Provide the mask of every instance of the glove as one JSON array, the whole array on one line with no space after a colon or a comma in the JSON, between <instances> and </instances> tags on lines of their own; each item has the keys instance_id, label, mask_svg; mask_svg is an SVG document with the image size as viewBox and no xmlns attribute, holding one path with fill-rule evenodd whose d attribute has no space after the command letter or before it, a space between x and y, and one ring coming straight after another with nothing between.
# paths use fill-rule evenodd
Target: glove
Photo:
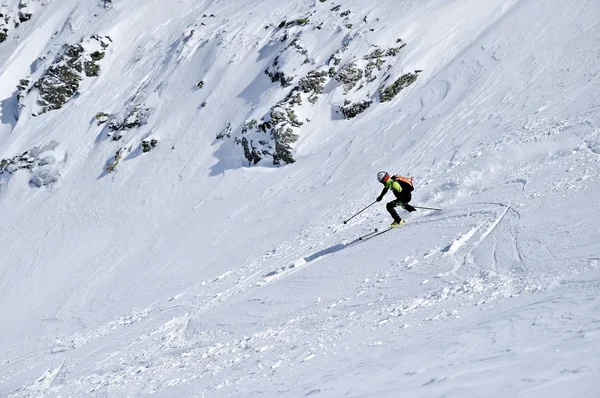
<instances>
[{"instance_id":1,"label":"glove","mask_svg":"<svg viewBox=\"0 0 600 398\"><path fill-rule=\"evenodd\" d=\"M379 202L383 199L382 198L380 195L379 197L377 197L376 201Z\"/></svg>"}]
</instances>

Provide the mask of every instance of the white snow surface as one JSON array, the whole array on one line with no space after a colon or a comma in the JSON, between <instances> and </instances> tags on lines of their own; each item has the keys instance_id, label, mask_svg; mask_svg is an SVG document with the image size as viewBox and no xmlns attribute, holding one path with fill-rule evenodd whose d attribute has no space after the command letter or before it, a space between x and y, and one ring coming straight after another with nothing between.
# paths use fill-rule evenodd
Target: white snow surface
<instances>
[{"instance_id":1,"label":"white snow surface","mask_svg":"<svg viewBox=\"0 0 600 398\"><path fill-rule=\"evenodd\" d=\"M595 0L342 0L338 1L212 0L114 0L112 9L104 9L102 1L30 0L33 18L11 30L0 48L0 159L8 159L39 146L54 160L48 169L58 181L40 188L30 185L33 169L0 175L0 397L496 397L599 397L600 389L600 4ZM288 91L263 73L282 47L276 33L280 22L309 16L302 39L313 66L320 66L346 41L342 65L369 52L376 45L389 48L400 38L407 44L390 68L392 78L419 69L419 78L390 102L376 103L354 119L342 120L334 111L344 100L341 85L326 86L317 103L302 105L303 125L293 152L298 162L280 167L263 163L250 167L232 140L214 140L229 122L237 130L247 120L264 115ZM77 95L60 109L33 118L31 101L19 113L15 88L21 78L38 76L63 43L74 43L95 33L112 37L98 77L83 79ZM407 225L362 242L356 238L391 222L382 201L345 224L341 222L374 201L382 188L374 176L382 170L416 177L412 204L439 208L443 211L400 212ZM99 111L118 115L134 98L153 110L146 124L114 142L94 118ZM133 146L113 174L103 171L116 150ZM158 146L146 154L135 147L145 138L157 138Z\"/></svg>"}]
</instances>

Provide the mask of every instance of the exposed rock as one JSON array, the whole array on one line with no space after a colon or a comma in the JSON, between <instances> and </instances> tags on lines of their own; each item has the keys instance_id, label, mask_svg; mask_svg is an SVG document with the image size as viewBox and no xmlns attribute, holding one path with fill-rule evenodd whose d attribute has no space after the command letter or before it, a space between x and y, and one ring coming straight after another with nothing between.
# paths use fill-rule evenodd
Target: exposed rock
<instances>
[{"instance_id":1,"label":"exposed rock","mask_svg":"<svg viewBox=\"0 0 600 398\"><path fill-rule=\"evenodd\" d=\"M94 35L90 38L73 45L64 45L61 51L54 62L33 85L38 90L39 96L37 103L42 108L40 113L44 113L52 110L59 109L73 97L79 88L80 83L84 77L88 77L97 76L100 68L97 62L104 57L104 50L93 51L90 55L86 53L85 47L93 47L99 45L104 49L110 41L110 37L102 37ZM25 86L23 79L18 88Z\"/></svg>"},{"instance_id":2,"label":"exposed rock","mask_svg":"<svg viewBox=\"0 0 600 398\"><path fill-rule=\"evenodd\" d=\"M386 88L382 87L379 90L380 101L383 102L389 101L395 97L398 93L416 81L418 74L422 71L418 70L413 73L408 73L402 76L398 79L390 86Z\"/></svg>"},{"instance_id":3,"label":"exposed rock","mask_svg":"<svg viewBox=\"0 0 600 398\"><path fill-rule=\"evenodd\" d=\"M20 24L27 22L32 18L32 9L28 6L29 1L25 0L22 0L17 3L17 6L10 9L8 5L0 5L0 43L5 41L11 28L18 28Z\"/></svg>"},{"instance_id":4,"label":"exposed rock","mask_svg":"<svg viewBox=\"0 0 600 398\"><path fill-rule=\"evenodd\" d=\"M300 18L292 21L288 21L288 22L284 24L287 27L296 26L296 25L300 26L305 25L308 23L309 19L308 17L304 18Z\"/></svg>"},{"instance_id":5,"label":"exposed rock","mask_svg":"<svg viewBox=\"0 0 600 398\"><path fill-rule=\"evenodd\" d=\"M257 164L261 159L261 157L256 149L252 144L252 141L249 143L245 136L243 137L240 142L243 148L245 157L249 160L250 164Z\"/></svg>"},{"instance_id":6,"label":"exposed rock","mask_svg":"<svg viewBox=\"0 0 600 398\"><path fill-rule=\"evenodd\" d=\"M242 134L244 134L251 129L256 128L258 125L258 123L256 119L251 119L245 123L243 128L242 129Z\"/></svg>"},{"instance_id":7,"label":"exposed rock","mask_svg":"<svg viewBox=\"0 0 600 398\"><path fill-rule=\"evenodd\" d=\"M392 47L386 50L380 49L378 48L373 51L367 55L364 56L363 59L368 60L379 58L386 57L396 56L400 51L400 50L406 46L406 43L403 43L401 46L397 47Z\"/></svg>"},{"instance_id":8,"label":"exposed rock","mask_svg":"<svg viewBox=\"0 0 600 398\"><path fill-rule=\"evenodd\" d=\"M384 65L389 70L394 63L387 62L387 58L397 56L405 43L388 48L375 48L367 55L349 62L341 68L337 68L346 57L342 56L348 47L353 37L348 31L342 39L341 46L334 52L326 63L307 73L303 65L316 62L317 58L311 60L309 52L301 45L302 29L288 29L289 27L301 25L308 21L284 20L278 25L281 30L275 33L282 42L289 41L288 45L275 57L272 63L265 71L272 81L284 87L293 86L281 101L276 104L262 117L258 116L259 121L252 119L244 123L233 138L235 143L240 146L250 165L260 164L270 160L275 165L282 165L295 162L293 155L293 145L298 139L297 128L301 127L306 116L306 111L313 112L309 104L316 104L330 78L343 84L344 95L357 87L357 93L367 94L365 99L356 101L344 100L338 111L346 118L350 119L362 113L373 104L372 94L384 80ZM382 101L388 100L415 80L407 75L387 88L381 87L380 94ZM230 123L216 138L220 139L231 137L232 131ZM342 13L343 18L351 14L349 10ZM338 11L341 6L335 6L331 11ZM352 28L352 24L346 23L347 28Z\"/></svg>"},{"instance_id":9,"label":"exposed rock","mask_svg":"<svg viewBox=\"0 0 600 398\"><path fill-rule=\"evenodd\" d=\"M373 101L369 100L365 100L351 105L347 104L346 105L339 108L346 119L350 119L355 117L359 114L363 112L370 107Z\"/></svg>"},{"instance_id":10,"label":"exposed rock","mask_svg":"<svg viewBox=\"0 0 600 398\"><path fill-rule=\"evenodd\" d=\"M123 155L126 150L126 148L121 148L116 151L116 152L114 156L111 161L110 160L106 168L106 172L109 173L115 172L118 165L123 156Z\"/></svg>"},{"instance_id":11,"label":"exposed rock","mask_svg":"<svg viewBox=\"0 0 600 398\"><path fill-rule=\"evenodd\" d=\"M21 79L19 82L18 86L17 84L17 89L18 91L22 91L27 90L28 86L29 88L30 80L28 79Z\"/></svg>"},{"instance_id":12,"label":"exposed rock","mask_svg":"<svg viewBox=\"0 0 600 398\"><path fill-rule=\"evenodd\" d=\"M38 105L42 106L42 113L61 108L66 103L70 100L79 88L79 84L82 79L80 74L79 65L75 67L67 65L57 65L49 68L46 72L33 86L39 90L40 98L38 101Z\"/></svg>"},{"instance_id":13,"label":"exposed rock","mask_svg":"<svg viewBox=\"0 0 600 398\"><path fill-rule=\"evenodd\" d=\"M329 59L327 64L330 65L336 66L340 65L341 61L341 57L340 57L338 52L337 52L333 54L332 54Z\"/></svg>"},{"instance_id":14,"label":"exposed rock","mask_svg":"<svg viewBox=\"0 0 600 398\"><path fill-rule=\"evenodd\" d=\"M227 126L216 136L216 139L219 140L225 138L230 138L231 136L231 122L228 122Z\"/></svg>"},{"instance_id":15,"label":"exposed rock","mask_svg":"<svg viewBox=\"0 0 600 398\"><path fill-rule=\"evenodd\" d=\"M147 120L150 114L150 108L146 108L139 105L134 107L127 115L127 116L122 119L113 120L113 121L109 123L108 127L111 132L108 135L113 137L113 140L117 141L123 137L123 131L131 129L140 127L147 124Z\"/></svg>"},{"instance_id":16,"label":"exposed rock","mask_svg":"<svg viewBox=\"0 0 600 398\"><path fill-rule=\"evenodd\" d=\"M103 112L98 112L95 117L97 121L98 126L99 126L105 123L109 120L110 116L110 115Z\"/></svg>"},{"instance_id":17,"label":"exposed rock","mask_svg":"<svg viewBox=\"0 0 600 398\"><path fill-rule=\"evenodd\" d=\"M5 173L12 174L19 170L26 169L33 169L35 161L35 157L31 155L30 151L26 151L14 157L9 159L2 159L0 162L0 174Z\"/></svg>"},{"instance_id":18,"label":"exposed rock","mask_svg":"<svg viewBox=\"0 0 600 398\"><path fill-rule=\"evenodd\" d=\"M8 29L4 26L0 26L0 43L4 42L7 38L8 34Z\"/></svg>"},{"instance_id":19,"label":"exposed rock","mask_svg":"<svg viewBox=\"0 0 600 398\"><path fill-rule=\"evenodd\" d=\"M286 109L287 117L289 121L290 124L294 127L299 127L304 124L302 123L304 122L299 121L293 109Z\"/></svg>"},{"instance_id":20,"label":"exposed rock","mask_svg":"<svg viewBox=\"0 0 600 398\"><path fill-rule=\"evenodd\" d=\"M280 165L283 163L294 163L291 144L295 142L299 136L295 134L292 127L299 127L304 123L300 121L292 108L296 95L288 95L289 99L287 102L283 101L271 108L269 115L262 119L268 119L259 124L254 119L245 123L241 131L241 135L269 134L270 140L261 139L254 141L246 137L240 139L236 139L236 143L242 145L246 159L252 164L256 164L266 156L270 156L274 165ZM299 95L299 88L295 87L291 92Z\"/></svg>"},{"instance_id":21,"label":"exposed rock","mask_svg":"<svg viewBox=\"0 0 600 398\"><path fill-rule=\"evenodd\" d=\"M357 82L361 80L363 76L363 71L355 66L357 65L353 62L342 67L335 77L336 80L344 84L344 93L347 94L347 92L355 86Z\"/></svg>"},{"instance_id":22,"label":"exposed rock","mask_svg":"<svg viewBox=\"0 0 600 398\"><path fill-rule=\"evenodd\" d=\"M282 87L287 87L291 85L293 80L293 77L286 77L284 73L283 72L278 70L279 71L272 72L268 69L266 69L265 72L271 79L272 82L275 82L279 81Z\"/></svg>"},{"instance_id":23,"label":"exposed rock","mask_svg":"<svg viewBox=\"0 0 600 398\"><path fill-rule=\"evenodd\" d=\"M294 133L292 129L288 127L281 126L273 129L273 137L275 144L275 153L273 156L273 161L274 165L279 165L283 162L290 164L295 162L295 160L292 156L292 149L290 144L296 142L299 137L298 135Z\"/></svg>"},{"instance_id":24,"label":"exposed rock","mask_svg":"<svg viewBox=\"0 0 600 398\"><path fill-rule=\"evenodd\" d=\"M406 43L403 43L402 45L398 47L394 47L390 48L386 51L385 56L396 56L400 51L400 50L406 46Z\"/></svg>"},{"instance_id":25,"label":"exposed rock","mask_svg":"<svg viewBox=\"0 0 600 398\"><path fill-rule=\"evenodd\" d=\"M289 98L289 103L293 105L301 105L302 103L302 99L301 94L300 92L292 91L289 93L291 94Z\"/></svg>"},{"instance_id":26,"label":"exposed rock","mask_svg":"<svg viewBox=\"0 0 600 398\"><path fill-rule=\"evenodd\" d=\"M56 163L54 156L50 154L58 145L56 141L52 141L48 144L31 149L11 158L0 160L0 176L5 175L11 175L21 170L27 170L34 174L30 182L32 185L37 187L46 186L58 180L59 175L57 170L50 167Z\"/></svg>"},{"instance_id":27,"label":"exposed rock","mask_svg":"<svg viewBox=\"0 0 600 398\"><path fill-rule=\"evenodd\" d=\"M303 47L301 46L299 42L299 38L296 38L289 44L288 49L289 47L293 48L299 53L305 56L309 55L308 54L308 51Z\"/></svg>"},{"instance_id":28,"label":"exposed rock","mask_svg":"<svg viewBox=\"0 0 600 398\"><path fill-rule=\"evenodd\" d=\"M30 90L29 85L30 87L30 80L28 79L21 79L18 85L17 86L17 97L19 101L20 104L21 102L25 96Z\"/></svg>"},{"instance_id":29,"label":"exposed rock","mask_svg":"<svg viewBox=\"0 0 600 398\"><path fill-rule=\"evenodd\" d=\"M153 139L149 140L143 140L141 143L143 153L146 153L150 151L157 146L159 140Z\"/></svg>"},{"instance_id":30,"label":"exposed rock","mask_svg":"<svg viewBox=\"0 0 600 398\"><path fill-rule=\"evenodd\" d=\"M20 22L22 23L30 20L33 14L24 12L19 12L18 17Z\"/></svg>"},{"instance_id":31,"label":"exposed rock","mask_svg":"<svg viewBox=\"0 0 600 398\"><path fill-rule=\"evenodd\" d=\"M329 71L323 71L320 72L316 71L311 71L303 78L299 80L298 86L301 91L305 93L309 93L322 94L324 85L328 79L325 77L329 76Z\"/></svg>"},{"instance_id":32,"label":"exposed rock","mask_svg":"<svg viewBox=\"0 0 600 398\"><path fill-rule=\"evenodd\" d=\"M364 56L363 59L368 60L378 58L380 58L385 55L383 50L378 48L379 49L376 49L370 53Z\"/></svg>"}]
</instances>

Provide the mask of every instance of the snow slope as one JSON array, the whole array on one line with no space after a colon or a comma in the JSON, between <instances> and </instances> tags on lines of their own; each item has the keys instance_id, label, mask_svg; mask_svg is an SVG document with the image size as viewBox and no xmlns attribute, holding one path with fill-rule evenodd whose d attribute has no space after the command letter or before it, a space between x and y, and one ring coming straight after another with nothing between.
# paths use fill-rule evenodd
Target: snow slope
<instances>
[{"instance_id":1,"label":"snow slope","mask_svg":"<svg viewBox=\"0 0 600 398\"><path fill-rule=\"evenodd\" d=\"M116 0L106 9L102 1L31 0L32 19L12 28L0 48L0 159L13 159L30 150L14 164L31 167L0 173L0 397L116 397L153 395L162 397L295 396L351 397L446 396L598 397L600 370L600 213L596 207L600 194L600 6L594 1L523 0L341 1L202 1ZM237 141L246 122L263 117L309 72L361 62L375 48L388 48L406 42L398 54L387 59L375 82L345 94L343 84L330 78L312 104L303 92L293 152L296 162L276 168L267 157L251 168ZM83 76L75 93L60 109L40 114L39 90L32 84L60 59L63 43L74 45L94 35L111 37L97 76ZM408 220L406 226L362 242L356 238L391 222L382 201L345 225L341 222L374 200L381 189L374 176L380 169L415 176L414 204L444 209L400 214ZM417 80L389 102L381 102L372 88L419 69ZM353 102L369 98L374 103L357 117L345 121L338 112L346 99ZM112 115L111 122L139 119L141 126L113 131L95 117L100 111ZM294 80L287 88L264 73L280 56L276 69ZM140 141L157 139L157 146L145 154ZM115 172L106 171L122 148ZM85 56L99 49L84 41ZM20 80L30 78L26 90L16 90ZM292 35L304 50L293 51ZM333 53L341 59L339 65L329 64Z\"/></svg>"}]
</instances>

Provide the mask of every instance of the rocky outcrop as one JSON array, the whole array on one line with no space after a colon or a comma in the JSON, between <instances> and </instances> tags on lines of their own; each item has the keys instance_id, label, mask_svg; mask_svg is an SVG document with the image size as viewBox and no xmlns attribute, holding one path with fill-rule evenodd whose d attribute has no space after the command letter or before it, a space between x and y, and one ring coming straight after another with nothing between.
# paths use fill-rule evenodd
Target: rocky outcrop
<instances>
[{"instance_id":1,"label":"rocky outcrop","mask_svg":"<svg viewBox=\"0 0 600 398\"><path fill-rule=\"evenodd\" d=\"M221 140L225 138L230 138L231 136L232 131L231 122L228 122L226 126L216 137L217 140Z\"/></svg>"},{"instance_id":2,"label":"rocky outcrop","mask_svg":"<svg viewBox=\"0 0 600 398\"><path fill-rule=\"evenodd\" d=\"M121 148L116 151L114 156L107 162L106 171L107 173L111 173L115 172L118 165L127 149L125 148Z\"/></svg>"},{"instance_id":3,"label":"rocky outcrop","mask_svg":"<svg viewBox=\"0 0 600 398\"><path fill-rule=\"evenodd\" d=\"M348 64L341 68L339 72L336 74L335 79L343 84L344 90L344 94L347 94L363 77L363 71L356 67L356 63L353 62Z\"/></svg>"},{"instance_id":4,"label":"rocky outcrop","mask_svg":"<svg viewBox=\"0 0 600 398\"><path fill-rule=\"evenodd\" d=\"M363 112L372 105L373 101L369 100L365 100L352 104L347 104L341 107L340 106L340 110L346 119L350 119L355 117L359 114Z\"/></svg>"},{"instance_id":5,"label":"rocky outcrop","mask_svg":"<svg viewBox=\"0 0 600 398\"><path fill-rule=\"evenodd\" d=\"M279 55L274 60L271 66L266 69L265 72L269 77L273 83L278 82L280 83L282 87L287 87L291 85L294 78L292 75L292 77L286 76L284 72L279 69Z\"/></svg>"},{"instance_id":6,"label":"rocky outcrop","mask_svg":"<svg viewBox=\"0 0 600 398\"><path fill-rule=\"evenodd\" d=\"M20 0L16 7L12 8L6 5L0 5L0 43L4 42L8 37L10 30L18 28L23 23L27 22L32 18L35 7L40 5L40 0Z\"/></svg>"},{"instance_id":7,"label":"rocky outcrop","mask_svg":"<svg viewBox=\"0 0 600 398\"><path fill-rule=\"evenodd\" d=\"M327 86L334 97L341 95L349 97L343 99L343 105L334 105L333 110L343 115L347 119L353 118L369 109L374 104L377 93L381 87L382 102L400 91L414 81L415 76L406 76L388 88L382 87L382 82L389 78L394 61L406 44L399 40L392 47L381 47L375 46L362 56L349 59L346 54L354 35L348 34L341 38L340 45L322 65L314 67L315 61L306 49L312 47L302 42L307 27L311 25L313 30L323 30L323 23L311 22L306 18L281 21L274 31L274 37L263 50L266 55L275 48L279 48L271 63L264 71L271 81L286 90L285 95L266 114L258 115L247 121L236 131L229 125L217 135L217 139L232 138L236 144L240 146L244 157L250 165L271 163L278 166L295 162L292 149L299 137L299 130L304 123L310 121L306 117L315 111L311 107L318 102ZM341 6L335 5L330 11L338 13L345 20L339 25L351 28L351 10L341 10ZM334 92L341 83L343 93L338 94ZM314 40L312 32L309 40ZM299 115L304 116L301 121Z\"/></svg>"},{"instance_id":8,"label":"rocky outcrop","mask_svg":"<svg viewBox=\"0 0 600 398\"><path fill-rule=\"evenodd\" d=\"M0 174L6 173L13 174L19 170L29 170L33 168L35 164L35 157L28 151L26 151L21 154L7 159L2 159L0 162Z\"/></svg>"},{"instance_id":9,"label":"rocky outcrop","mask_svg":"<svg viewBox=\"0 0 600 398\"><path fill-rule=\"evenodd\" d=\"M158 142L158 140L156 139L152 139L148 140L144 140L141 142L142 152L145 153L149 152L157 146Z\"/></svg>"},{"instance_id":10,"label":"rocky outcrop","mask_svg":"<svg viewBox=\"0 0 600 398\"><path fill-rule=\"evenodd\" d=\"M330 79L332 74L329 69L309 71L306 76L300 79L297 85L290 90L284 99L271 108L268 114L262 117L260 124L255 120L251 120L244 125L241 130L242 138L236 138L235 142L243 147L245 158L252 164L256 164L266 157L270 157L273 164L278 166L295 162L292 152L292 144L298 140L299 135L293 130L302 126L304 122L300 121L294 108L303 104L302 96L308 97L308 102L315 103L319 95L323 93L324 84Z\"/></svg>"},{"instance_id":11,"label":"rocky outcrop","mask_svg":"<svg viewBox=\"0 0 600 398\"><path fill-rule=\"evenodd\" d=\"M265 157L271 157L273 165L278 165L294 163L291 144L297 141L299 136L294 132L293 127L299 127L304 124L298 118L294 111L293 106L296 96L287 96L290 98L287 102L283 101L271 108L269 114L262 118L263 122L259 124L256 120L252 120L244 124L241 132L242 138L236 138L235 142L243 147L245 158L252 164L256 164ZM249 138L249 136L255 137L255 139ZM294 90L298 90L297 86Z\"/></svg>"},{"instance_id":12,"label":"rocky outcrop","mask_svg":"<svg viewBox=\"0 0 600 398\"><path fill-rule=\"evenodd\" d=\"M379 90L380 101L383 102L389 101L395 97L398 93L416 81L419 73L423 71L418 70L413 73L408 73L403 75L399 78L391 85L387 87L381 87Z\"/></svg>"},{"instance_id":13,"label":"rocky outcrop","mask_svg":"<svg viewBox=\"0 0 600 398\"><path fill-rule=\"evenodd\" d=\"M310 71L305 77L300 80L296 89L291 92L295 92L298 90L308 94L322 94L324 85L327 81L330 76L329 71Z\"/></svg>"},{"instance_id":14,"label":"rocky outcrop","mask_svg":"<svg viewBox=\"0 0 600 398\"><path fill-rule=\"evenodd\" d=\"M107 135L115 141L117 141L121 139L127 130L137 128L147 124L147 120L151 113L151 109L141 105L137 105L125 112L124 117L116 118L109 123L108 127L109 131Z\"/></svg>"},{"instance_id":15,"label":"rocky outcrop","mask_svg":"<svg viewBox=\"0 0 600 398\"><path fill-rule=\"evenodd\" d=\"M29 84L30 79L23 79L17 87L21 101L20 108L24 107L23 100L27 94L31 93L35 90L38 96L37 104L41 109L34 116L61 108L74 97L78 90L81 82L84 78L98 76L100 68L99 62L104 58L106 49L111 42L110 38L95 35L72 45L65 45L57 55L54 62L43 73L30 89Z\"/></svg>"},{"instance_id":16,"label":"rocky outcrop","mask_svg":"<svg viewBox=\"0 0 600 398\"><path fill-rule=\"evenodd\" d=\"M58 180L60 175L56 166L56 160L53 152L58 146L58 142L52 141L45 145L37 147L10 158L0 160L0 179L5 179L20 171L28 171L32 176L30 180L31 185L37 187L41 187L50 185Z\"/></svg>"},{"instance_id":17,"label":"rocky outcrop","mask_svg":"<svg viewBox=\"0 0 600 398\"><path fill-rule=\"evenodd\" d=\"M251 164L257 164L262 158L259 154L259 153L258 149L253 146L252 141L249 142L247 138L243 136L240 142L243 148L245 157L250 163Z\"/></svg>"},{"instance_id":18,"label":"rocky outcrop","mask_svg":"<svg viewBox=\"0 0 600 398\"><path fill-rule=\"evenodd\" d=\"M270 66L263 72L267 74L273 83L279 82L282 87L288 87L292 85L296 75L289 74L291 70L295 72L296 68L289 68L286 73L286 66L291 62L297 59L300 65L310 64L311 61L306 48L301 45L300 41L301 35L301 31L297 31L309 23L309 18L301 18L289 22L283 21L280 23L279 28L285 28L282 34L280 41L284 42L288 42L274 59ZM295 29L289 29L294 27L299 27Z\"/></svg>"},{"instance_id":19,"label":"rocky outcrop","mask_svg":"<svg viewBox=\"0 0 600 398\"><path fill-rule=\"evenodd\" d=\"M106 123L109 120L110 116L109 114L102 112L100 112L96 114L95 118L97 122L98 127L99 126Z\"/></svg>"}]
</instances>

